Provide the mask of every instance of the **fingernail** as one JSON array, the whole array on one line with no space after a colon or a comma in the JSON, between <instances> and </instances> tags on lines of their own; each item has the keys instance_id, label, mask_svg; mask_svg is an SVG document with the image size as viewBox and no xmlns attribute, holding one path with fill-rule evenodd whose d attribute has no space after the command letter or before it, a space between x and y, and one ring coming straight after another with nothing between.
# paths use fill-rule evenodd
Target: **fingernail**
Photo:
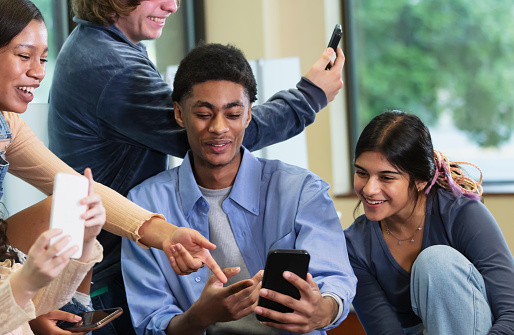
<instances>
[{"instance_id":1,"label":"fingernail","mask_svg":"<svg viewBox=\"0 0 514 335\"><path fill-rule=\"evenodd\" d=\"M262 314L263 310L259 307L258 307L255 309L255 313L258 314Z\"/></svg>"},{"instance_id":2,"label":"fingernail","mask_svg":"<svg viewBox=\"0 0 514 335\"><path fill-rule=\"evenodd\" d=\"M330 47L327 48L330 55L332 55L334 53L334 49L333 49Z\"/></svg>"},{"instance_id":3,"label":"fingernail","mask_svg":"<svg viewBox=\"0 0 514 335\"><path fill-rule=\"evenodd\" d=\"M285 271L284 274L284 278L289 279L291 277L291 273L287 271Z\"/></svg>"},{"instance_id":4,"label":"fingernail","mask_svg":"<svg viewBox=\"0 0 514 335\"><path fill-rule=\"evenodd\" d=\"M261 289L260 292L260 296L264 297L268 295L268 291L265 289Z\"/></svg>"}]
</instances>

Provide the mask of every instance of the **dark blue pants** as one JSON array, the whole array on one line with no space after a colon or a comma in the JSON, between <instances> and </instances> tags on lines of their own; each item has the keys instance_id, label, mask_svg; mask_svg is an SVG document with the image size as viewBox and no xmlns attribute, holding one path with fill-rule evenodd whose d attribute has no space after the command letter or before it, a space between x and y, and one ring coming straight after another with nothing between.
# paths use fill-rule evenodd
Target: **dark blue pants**
<instances>
[{"instance_id":1,"label":"dark blue pants","mask_svg":"<svg viewBox=\"0 0 514 335\"><path fill-rule=\"evenodd\" d=\"M101 328L93 331L93 335L135 335L133 328L127 303L123 280L121 273L120 273L113 282L108 285L108 291L98 296L92 297L93 306L95 310L119 307L123 308L123 314L108 324Z\"/></svg>"}]
</instances>

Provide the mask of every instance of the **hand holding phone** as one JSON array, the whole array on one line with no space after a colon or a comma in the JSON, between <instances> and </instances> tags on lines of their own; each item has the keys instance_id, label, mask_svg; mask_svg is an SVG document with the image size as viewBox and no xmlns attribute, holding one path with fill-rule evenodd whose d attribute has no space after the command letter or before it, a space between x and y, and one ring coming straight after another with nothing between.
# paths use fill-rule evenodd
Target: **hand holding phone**
<instances>
[{"instance_id":1,"label":"hand holding phone","mask_svg":"<svg viewBox=\"0 0 514 335\"><path fill-rule=\"evenodd\" d=\"M300 299L300 293L297 288L283 277L283 272L288 271L293 272L301 278L306 280L310 257L309 253L305 250L287 249L273 249L268 252L263 278L262 287L271 290L290 296L297 300ZM259 297L258 305L262 307L275 310L284 313L290 313L294 310L283 305L265 298ZM260 315L256 315L259 321L275 321Z\"/></svg>"},{"instance_id":2,"label":"hand holding phone","mask_svg":"<svg viewBox=\"0 0 514 335\"><path fill-rule=\"evenodd\" d=\"M337 49L337 47L341 39L342 35L342 27L340 24L336 24L332 34L331 38L329 42L328 47L331 47L335 52ZM332 67L331 63L330 63L326 65L326 70L328 70Z\"/></svg>"},{"instance_id":3,"label":"hand holding phone","mask_svg":"<svg viewBox=\"0 0 514 335\"><path fill-rule=\"evenodd\" d=\"M123 309L120 307L108 309L99 310L77 314L83 319L74 325L69 323L60 325L61 328L72 332L78 332L89 331L98 329L102 327L113 320L118 317L123 313Z\"/></svg>"},{"instance_id":4,"label":"hand holding phone","mask_svg":"<svg viewBox=\"0 0 514 335\"><path fill-rule=\"evenodd\" d=\"M61 253L75 245L79 247L78 251L72 255L72 258L80 258L82 253L84 234L84 220L80 216L85 212L88 206L80 204L80 201L88 195L89 180L84 176L58 173L55 177L54 183L52 205L50 221L50 229L57 228L62 229L64 235L71 235L71 240L67 246ZM63 237L60 235L50 240L50 246Z\"/></svg>"}]
</instances>

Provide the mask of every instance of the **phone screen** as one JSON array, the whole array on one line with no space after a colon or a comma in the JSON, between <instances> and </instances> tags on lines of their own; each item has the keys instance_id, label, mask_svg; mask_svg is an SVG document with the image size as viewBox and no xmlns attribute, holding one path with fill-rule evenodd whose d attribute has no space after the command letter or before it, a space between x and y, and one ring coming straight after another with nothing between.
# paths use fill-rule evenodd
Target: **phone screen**
<instances>
[{"instance_id":1,"label":"phone screen","mask_svg":"<svg viewBox=\"0 0 514 335\"><path fill-rule=\"evenodd\" d=\"M264 271L262 287L290 296L296 299L300 299L300 294L297 288L292 284L283 278L283 271L289 271L294 273L305 280L307 275L310 257L309 253L305 250L287 249L274 249L269 251ZM267 299L259 297L258 305L266 308L275 310L284 313L289 313L294 311L283 305ZM256 317L261 321L274 321L259 315Z\"/></svg>"}]
</instances>

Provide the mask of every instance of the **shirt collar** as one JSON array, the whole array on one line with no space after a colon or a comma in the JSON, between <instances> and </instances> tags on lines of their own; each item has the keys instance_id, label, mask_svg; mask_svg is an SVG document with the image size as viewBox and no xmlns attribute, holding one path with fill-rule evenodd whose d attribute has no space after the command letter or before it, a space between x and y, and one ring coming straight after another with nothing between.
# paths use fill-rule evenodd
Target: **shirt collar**
<instances>
[{"instance_id":1,"label":"shirt collar","mask_svg":"<svg viewBox=\"0 0 514 335\"><path fill-rule=\"evenodd\" d=\"M115 24L108 26L100 25L92 22L81 19L75 16L73 19L74 22L87 26L94 27L94 28L108 31L116 35L122 39L125 42L131 46L145 53L146 55L146 48L144 44L140 42L136 44L134 44Z\"/></svg>"},{"instance_id":2,"label":"shirt collar","mask_svg":"<svg viewBox=\"0 0 514 335\"><path fill-rule=\"evenodd\" d=\"M255 215L259 215L259 200L261 176L261 164L258 159L245 148L243 146L243 154L241 164L231 191L228 197L245 209ZM187 217L192 211L196 203L203 197L201 192L198 187L193 173L190 159L192 151L188 151L178 171L179 177L179 191L182 202L182 208Z\"/></svg>"}]
</instances>

